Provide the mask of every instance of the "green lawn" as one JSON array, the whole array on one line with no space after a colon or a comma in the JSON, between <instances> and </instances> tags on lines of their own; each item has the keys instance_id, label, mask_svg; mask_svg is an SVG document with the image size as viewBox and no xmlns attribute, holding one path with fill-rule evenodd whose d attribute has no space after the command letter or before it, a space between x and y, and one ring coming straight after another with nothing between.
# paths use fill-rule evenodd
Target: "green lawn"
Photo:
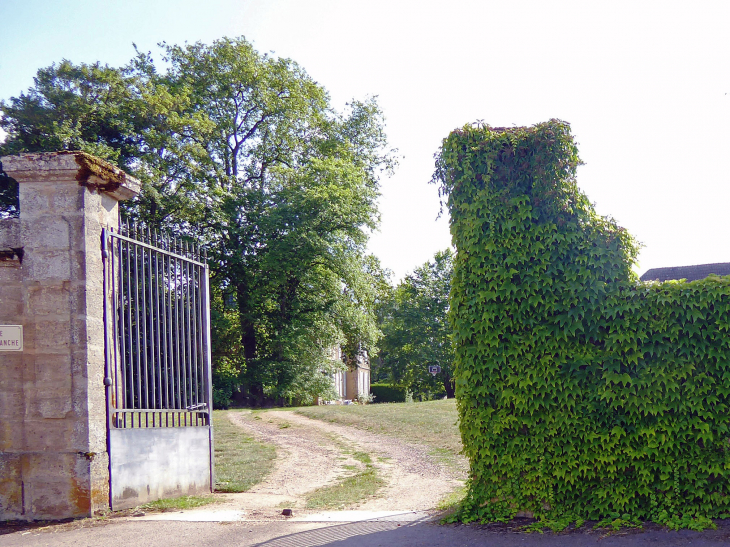
<instances>
[{"instance_id":1,"label":"green lawn","mask_svg":"<svg viewBox=\"0 0 730 547\"><path fill-rule=\"evenodd\" d=\"M216 410L213 414L215 457L215 469L216 485L215 490L219 492L244 492L263 480L273 468L277 452L273 446L256 441L230 422L227 413L236 411L220 411Z\"/></svg>"},{"instance_id":2,"label":"green lawn","mask_svg":"<svg viewBox=\"0 0 730 547\"><path fill-rule=\"evenodd\" d=\"M319 510L328 509L343 510L374 496L385 484L384 480L380 477L378 471L374 468L370 455L366 453L345 451L364 465L364 469L345 477L336 484L323 487L306 494L306 508Z\"/></svg>"},{"instance_id":3,"label":"green lawn","mask_svg":"<svg viewBox=\"0 0 730 547\"><path fill-rule=\"evenodd\" d=\"M455 399L413 403L393 403L358 405L329 405L295 408L295 412L311 418L345 425L395 437L429 446L435 454L451 459L462 450L460 435L457 424L458 419Z\"/></svg>"},{"instance_id":4,"label":"green lawn","mask_svg":"<svg viewBox=\"0 0 730 547\"><path fill-rule=\"evenodd\" d=\"M211 504L220 503L221 500L209 495L205 496L184 496L176 498L166 498L146 503L138 508L147 511L159 512L176 511L191 509Z\"/></svg>"}]
</instances>

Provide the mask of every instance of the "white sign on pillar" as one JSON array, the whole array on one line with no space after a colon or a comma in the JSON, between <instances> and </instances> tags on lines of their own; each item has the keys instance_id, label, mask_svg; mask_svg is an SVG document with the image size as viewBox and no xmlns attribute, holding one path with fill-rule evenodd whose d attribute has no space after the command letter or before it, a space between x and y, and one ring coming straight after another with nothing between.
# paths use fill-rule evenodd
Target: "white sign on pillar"
<instances>
[{"instance_id":1,"label":"white sign on pillar","mask_svg":"<svg viewBox=\"0 0 730 547\"><path fill-rule=\"evenodd\" d=\"M0 325L0 351L23 351L23 325Z\"/></svg>"}]
</instances>

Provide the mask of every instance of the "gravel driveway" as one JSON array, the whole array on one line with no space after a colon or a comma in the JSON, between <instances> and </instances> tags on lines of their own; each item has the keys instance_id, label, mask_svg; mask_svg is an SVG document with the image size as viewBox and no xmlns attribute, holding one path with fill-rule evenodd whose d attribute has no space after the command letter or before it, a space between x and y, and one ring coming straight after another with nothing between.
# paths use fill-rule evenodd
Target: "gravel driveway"
<instances>
[{"instance_id":1,"label":"gravel driveway","mask_svg":"<svg viewBox=\"0 0 730 547\"><path fill-rule=\"evenodd\" d=\"M387 484L373 498L356 503L356 509L368 511L432 511L447 494L463 486L467 468L466 460L460 457L455 467L447 465L428 453L427 447L404 442L395 438L307 418L290 411L272 411L267 413L233 412L228 414L232 422L257 439L277 446L277 459L275 468L265 481L244 494L230 494L225 508L242 507L249 511L257 511L259 516L267 515L275 516L286 503L295 507L304 508L304 495L311 491L334 482L351 472L359 463L347 455L354 451L371 454L372 464Z\"/></svg>"}]
</instances>

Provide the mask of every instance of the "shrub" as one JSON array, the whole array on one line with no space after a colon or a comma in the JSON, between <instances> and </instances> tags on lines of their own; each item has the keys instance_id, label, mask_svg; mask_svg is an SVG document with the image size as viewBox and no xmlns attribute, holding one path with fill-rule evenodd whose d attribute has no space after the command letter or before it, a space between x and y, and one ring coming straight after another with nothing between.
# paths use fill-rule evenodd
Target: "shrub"
<instances>
[{"instance_id":1,"label":"shrub","mask_svg":"<svg viewBox=\"0 0 730 547\"><path fill-rule=\"evenodd\" d=\"M232 402L233 394L240 382L238 369L234 360L224 357L220 357L216 359L212 372L213 378L213 388L212 392L213 398L213 407L216 409L228 409Z\"/></svg>"},{"instance_id":2,"label":"shrub","mask_svg":"<svg viewBox=\"0 0 730 547\"><path fill-rule=\"evenodd\" d=\"M375 399L375 403L398 402L404 402L406 398L406 387L387 384L371 384L371 392Z\"/></svg>"},{"instance_id":3,"label":"shrub","mask_svg":"<svg viewBox=\"0 0 730 547\"><path fill-rule=\"evenodd\" d=\"M369 404L374 403L376 396L371 393L367 394L362 394L357 397L357 400L359 404Z\"/></svg>"},{"instance_id":4,"label":"shrub","mask_svg":"<svg viewBox=\"0 0 730 547\"><path fill-rule=\"evenodd\" d=\"M461 515L462 520L503 520L528 510L545 519L568 515L597 521L623 514L679 527L702 527L730 511L730 464L728 420L730 397L730 279L717 277L695 282L640 283L631 270L638 248L629 234L612 220L598 216L575 182L578 153L567 123L555 120L528 128L463 127L444 140L434 176L448 200L452 235L457 249L452 286L450 319L454 330L456 391L464 449L471 466L469 490Z\"/></svg>"}]
</instances>

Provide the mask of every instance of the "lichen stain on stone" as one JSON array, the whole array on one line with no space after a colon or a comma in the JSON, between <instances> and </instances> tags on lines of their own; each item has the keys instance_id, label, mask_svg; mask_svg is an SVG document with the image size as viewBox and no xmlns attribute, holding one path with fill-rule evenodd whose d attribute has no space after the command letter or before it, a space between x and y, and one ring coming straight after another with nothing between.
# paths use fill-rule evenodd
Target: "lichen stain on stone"
<instances>
[{"instance_id":1,"label":"lichen stain on stone","mask_svg":"<svg viewBox=\"0 0 730 547\"><path fill-rule=\"evenodd\" d=\"M10 420L3 420L0 424L1 429L0 436L0 451L4 451L10 449L12 446L12 444L14 424L12 424ZM0 477L6 476L6 473L4 471L5 464L4 460L0 458Z\"/></svg>"},{"instance_id":2,"label":"lichen stain on stone","mask_svg":"<svg viewBox=\"0 0 730 547\"><path fill-rule=\"evenodd\" d=\"M71 488L69 494L69 499L71 506L75 508L75 513L80 516L85 515L91 515L91 498L89 489L80 484L76 477L71 477Z\"/></svg>"},{"instance_id":3,"label":"lichen stain on stone","mask_svg":"<svg viewBox=\"0 0 730 547\"><path fill-rule=\"evenodd\" d=\"M100 508L104 509L108 509L109 505L109 494L108 489L98 488L93 488L92 491L91 502L96 511Z\"/></svg>"},{"instance_id":4,"label":"lichen stain on stone","mask_svg":"<svg viewBox=\"0 0 730 547\"><path fill-rule=\"evenodd\" d=\"M0 512L9 515L13 514L22 515L22 489L20 477L19 461L14 458L10 459L0 458Z\"/></svg>"}]
</instances>

